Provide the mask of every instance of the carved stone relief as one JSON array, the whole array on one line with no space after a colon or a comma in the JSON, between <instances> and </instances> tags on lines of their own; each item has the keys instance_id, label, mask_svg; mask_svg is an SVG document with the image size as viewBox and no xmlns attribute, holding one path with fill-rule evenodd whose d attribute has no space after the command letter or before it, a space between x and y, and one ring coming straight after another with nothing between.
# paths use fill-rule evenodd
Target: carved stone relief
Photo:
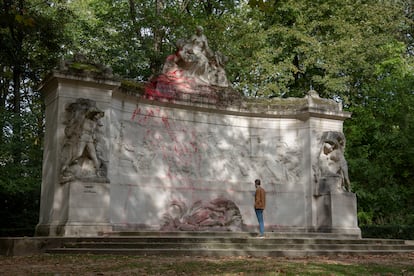
<instances>
[{"instance_id":1,"label":"carved stone relief","mask_svg":"<svg viewBox=\"0 0 414 276\"><path fill-rule=\"evenodd\" d=\"M207 202L200 200L194 202L191 206L187 206L184 202L177 200L172 201L169 206L169 209L164 214L160 229L162 231L225 231L242 231L243 227L243 219L240 210L234 202L225 198L220 197Z\"/></svg>"},{"instance_id":2,"label":"carved stone relief","mask_svg":"<svg viewBox=\"0 0 414 276\"><path fill-rule=\"evenodd\" d=\"M147 100L141 93L134 96L118 87L119 83L100 79L96 82L86 76L58 74L41 87L46 97L47 123L45 157L43 174L41 214L37 232L55 235L78 235L78 228L89 236L118 230L198 230L251 231L257 222L252 205L254 201L252 180L262 178L268 194L267 226L274 231L299 231L312 232L318 229L340 233L358 233L355 194L345 191L349 185L344 155L345 141L342 132L322 132L326 130L341 130L342 122L351 115L312 95L312 102L306 99L284 99L280 101L250 101L214 107L209 103L205 104L178 101L174 104ZM205 82L196 74L204 74L197 66L188 69L201 87ZM87 197L95 200L85 205L81 200ZM112 184L94 185L98 182L108 181L109 177ZM81 99L91 94L97 100ZM63 184L61 188L56 188L56 181ZM231 88L222 89L216 95ZM201 89L194 92L205 92Z\"/></svg>"},{"instance_id":3,"label":"carved stone relief","mask_svg":"<svg viewBox=\"0 0 414 276\"><path fill-rule=\"evenodd\" d=\"M160 97L173 99L179 97L180 93L189 94L205 92L209 94L217 89L229 87L229 84L224 67L228 60L228 58L218 51L214 52L209 46L207 38L204 34L202 26L198 26L195 33L189 39L179 39L176 43L176 52L167 57L160 75L152 79L146 88L147 95L153 97Z\"/></svg>"},{"instance_id":4,"label":"carved stone relief","mask_svg":"<svg viewBox=\"0 0 414 276\"><path fill-rule=\"evenodd\" d=\"M276 160L275 160L278 165L279 169L278 171L280 175L281 182L285 184L292 184L297 183L300 175L300 153L299 149L295 146L288 146L285 142L280 142L276 144Z\"/></svg>"},{"instance_id":5,"label":"carved stone relief","mask_svg":"<svg viewBox=\"0 0 414 276\"><path fill-rule=\"evenodd\" d=\"M260 138L256 135L252 136L242 134L244 129L234 129L234 133L225 138L217 125L215 129L210 129L208 123L204 127L196 126L191 122L176 119L172 114L164 113L157 109L148 109L140 106L134 113L131 119L115 124L120 126L120 134L117 142L118 158L123 164L141 175L152 175L155 170L158 176L163 178L180 179L192 185L196 179L221 182L244 179L249 180L259 177L265 179L268 184L287 185L293 186L298 183L300 175L300 152L295 141L291 141L289 146L286 142L280 141L281 137L268 137ZM252 145L252 141L260 139L260 145Z\"/></svg>"},{"instance_id":6,"label":"carved stone relief","mask_svg":"<svg viewBox=\"0 0 414 276\"><path fill-rule=\"evenodd\" d=\"M107 170L107 166L104 157L105 146L103 140L103 135L102 128L103 124L101 120L104 116L104 112L96 107L96 102L88 99L79 98L74 102L68 105L66 109L66 120L64 121L65 127L64 131L65 135L63 144L61 166L61 182L63 183L77 179L81 179L98 182L106 182Z\"/></svg>"},{"instance_id":7,"label":"carved stone relief","mask_svg":"<svg viewBox=\"0 0 414 276\"><path fill-rule=\"evenodd\" d=\"M317 168L315 168L315 173L316 189L315 191L316 195L332 192L350 191L350 182L348 174L348 167L344 156L345 144L345 138L343 133L334 131L323 132L320 142L320 149L317 162Z\"/></svg>"}]
</instances>

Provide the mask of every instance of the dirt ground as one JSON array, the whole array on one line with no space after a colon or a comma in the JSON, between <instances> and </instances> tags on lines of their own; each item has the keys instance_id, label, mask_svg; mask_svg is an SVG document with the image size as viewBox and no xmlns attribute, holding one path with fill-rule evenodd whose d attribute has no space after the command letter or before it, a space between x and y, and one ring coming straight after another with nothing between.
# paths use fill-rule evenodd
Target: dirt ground
<instances>
[{"instance_id":1,"label":"dirt ground","mask_svg":"<svg viewBox=\"0 0 414 276\"><path fill-rule=\"evenodd\" d=\"M294 267L295 263L300 264L307 264L316 263L320 264L357 265L377 264L382 265L409 267L414 267L414 252L401 255L380 255L346 256L347 255L292 258L281 257L273 258L229 257L191 257L187 256L175 257L143 256L109 256L87 255L48 255L22 256L10 257L0 256L0 275L118 275L197 275L192 273L187 273L187 268L191 271L203 271L203 274L209 272L205 270L215 265L226 269L231 264L238 266L242 272L245 265L247 268L259 263L275 267L279 265L285 267L289 265ZM252 275L243 273L231 274L212 274L217 275ZM410 273L404 274L401 275L414 275ZM200 267L205 265L205 269Z\"/></svg>"}]
</instances>

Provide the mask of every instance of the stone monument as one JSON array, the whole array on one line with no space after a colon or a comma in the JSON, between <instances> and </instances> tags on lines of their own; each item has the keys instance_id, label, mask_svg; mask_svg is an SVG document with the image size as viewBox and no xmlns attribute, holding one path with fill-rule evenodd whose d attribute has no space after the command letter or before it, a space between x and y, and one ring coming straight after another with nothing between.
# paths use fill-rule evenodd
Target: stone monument
<instances>
[{"instance_id":1,"label":"stone monument","mask_svg":"<svg viewBox=\"0 0 414 276\"><path fill-rule=\"evenodd\" d=\"M264 212L266 232L318 232L350 234L360 238L356 215L356 196L351 192L346 161L344 157L345 138L342 132L343 121L352 115L342 110L342 105L332 100L320 98L314 90L302 98L272 99L248 99L233 91L227 79L224 67L227 58L209 48L207 38L203 35L202 28L198 28L196 34L190 38L177 42L177 52L166 58L162 72L143 85L115 81L109 69L77 57L72 61L64 63L46 79L41 89L46 107L46 125L40 217L36 231L37 235L56 236L94 236L115 231L257 231L258 223L253 209L254 195L254 180L259 177L267 193L267 206ZM79 58L86 66L79 68Z\"/></svg>"}]
</instances>

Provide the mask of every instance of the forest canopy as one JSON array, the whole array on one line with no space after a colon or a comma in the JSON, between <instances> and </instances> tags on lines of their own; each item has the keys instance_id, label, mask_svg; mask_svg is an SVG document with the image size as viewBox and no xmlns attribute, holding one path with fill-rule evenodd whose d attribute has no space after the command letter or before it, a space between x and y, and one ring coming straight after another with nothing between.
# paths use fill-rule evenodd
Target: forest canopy
<instances>
[{"instance_id":1,"label":"forest canopy","mask_svg":"<svg viewBox=\"0 0 414 276\"><path fill-rule=\"evenodd\" d=\"M414 224L414 114L414 85L413 36L414 2L406 0L337 0L323 1L287 0L268 1L262 0L81 0L1 0L0 6L0 214L8 223L3 228L32 229L37 222L40 194L44 122L42 101L37 88L50 70L56 67L60 61L80 52L94 62L110 66L119 78L141 82L159 73L166 57L174 52L177 40L190 36L199 25L203 27L211 47L229 58L226 68L227 76L234 89L249 97L265 98L282 97L301 97L312 88L322 96L341 102L345 110L352 112L352 119L345 121L344 130L347 141L346 153L352 189L358 196L359 225Z\"/></svg>"}]
</instances>

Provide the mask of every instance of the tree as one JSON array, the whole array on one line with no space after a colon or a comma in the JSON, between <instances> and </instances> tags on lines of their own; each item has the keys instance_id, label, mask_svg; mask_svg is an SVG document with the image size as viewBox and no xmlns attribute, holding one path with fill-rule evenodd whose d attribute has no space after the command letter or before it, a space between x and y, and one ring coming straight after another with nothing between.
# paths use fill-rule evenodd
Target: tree
<instances>
[{"instance_id":1,"label":"tree","mask_svg":"<svg viewBox=\"0 0 414 276\"><path fill-rule=\"evenodd\" d=\"M393 49L397 52L397 48L400 53L393 58L378 65L376 69L377 84L364 86L365 101L359 105L355 105L351 109L354 114L352 120L345 123L345 133L349 137L348 150L350 174L354 177L353 186L359 198L359 205L360 215L365 217L364 223L385 224L414 224L413 208L414 192L414 175L412 169L414 165L412 137L414 129L414 119L413 115L414 93L412 88L414 84L414 77L412 66L411 58L403 55L406 51L405 45L399 45Z\"/></svg>"},{"instance_id":2,"label":"tree","mask_svg":"<svg viewBox=\"0 0 414 276\"><path fill-rule=\"evenodd\" d=\"M259 97L300 97L313 87L322 96L343 102L345 109L353 112L353 118L345 122L344 129L347 139L347 157L352 185L357 193L360 214L368 214L373 223L407 222L413 211L413 146L410 142L413 132L412 108L413 104L413 4L407 0L316 1L294 0L265 1L205 0L81 0L77 1L3 0L0 4L0 105L0 195L2 215L10 214L9 220L24 220L18 214L22 208L36 212L32 198L38 199L41 171L43 123L40 95L35 90L49 69L54 67L61 56L68 57L78 52L85 54L92 61L111 66L119 78L146 81L160 71L166 56L175 51L175 44L179 38L188 38L199 24L203 26L211 47L229 57L226 69L228 77L236 89L248 96Z\"/></svg>"},{"instance_id":3,"label":"tree","mask_svg":"<svg viewBox=\"0 0 414 276\"><path fill-rule=\"evenodd\" d=\"M259 96L301 96L312 87L325 97L338 98L349 104L357 100L363 83L376 81L372 78L375 65L388 58L388 45L399 41L399 35L408 27L402 6L393 1L353 1L349 0L341 1L295 1L291 0L271 1L251 0L250 5L255 13L259 11L262 15L262 19L255 24L260 24L258 45L253 52L256 61L246 68L245 80L249 83L257 83L256 87L260 87ZM256 72L253 76L250 72Z\"/></svg>"},{"instance_id":4,"label":"tree","mask_svg":"<svg viewBox=\"0 0 414 276\"><path fill-rule=\"evenodd\" d=\"M23 228L36 223L38 210L37 205L40 190L43 125L42 107L39 95L35 90L48 70L54 67L59 54L60 48L64 43L63 26L68 14L62 5L57 1L50 3L38 0L26 1L21 0L17 1L4 0L0 2L1 7L0 16L0 62L0 195L0 204L1 215L8 225Z\"/></svg>"},{"instance_id":5,"label":"tree","mask_svg":"<svg viewBox=\"0 0 414 276\"><path fill-rule=\"evenodd\" d=\"M217 46L215 37L221 35L225 27L223 22L225 15L233 11L238 1L231 0L211 1L200 1L178 0L171 1L155 0L131 0L127 1L119 0L85 0L70 2L70 9L78 16L71 28L75 46L67 53L84 52L90 59L111 66L115 73L125 78L147 81L151 76L160 72L166 57L175 51L175 45L178 39L188 37L194 32L197 25L202 25L213 46Z\"/></svg>"}]
</instances>

